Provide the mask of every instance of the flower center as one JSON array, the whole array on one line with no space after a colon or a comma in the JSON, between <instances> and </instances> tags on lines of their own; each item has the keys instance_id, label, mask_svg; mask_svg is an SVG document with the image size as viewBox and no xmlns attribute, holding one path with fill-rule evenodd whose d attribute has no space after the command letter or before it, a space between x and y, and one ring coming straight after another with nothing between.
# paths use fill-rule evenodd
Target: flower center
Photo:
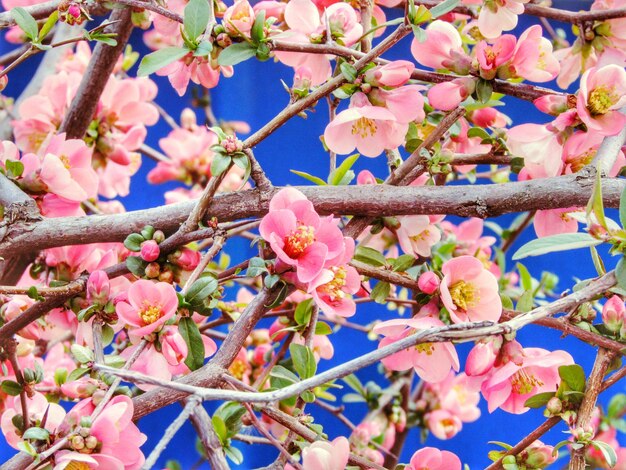
<instances>
[{"instance_id":1,"label":"flower center","mask_svg":"<svg viewBox=\"0 0 626 470\"><path fill-rule=\"evenodd\" d=\"M69 159L66 155L61 155L60 154L59 159L63 164L65 167L65 168L69 170L71 166Z\"/></svg>"},{"instance_id":2,"label":"flower center","mask_svg":"<svg viewBox=\"0 0 626 470\"><path fill-rule=\"evenodd\" d=\"M145 325L151 324L157 321L163 314L160 306L147 305L139 312L140 319L141 318Z\"/></svg>"},{"instance_id":3,"label":"flower center","mask_svg":"<svg viewBox=\"0 0 626 470\"><path fill-rule=\"evenodd\" d=\"M342 289L346 284L346 269L343 267L331 267L335 277L329 282L321 286L319 289L322 293L328 295L331 301L334 302L341 300L347 295Z\"/></svg>"},{"instance_id":4,"label":"flower center","mask_svg":"<svg viewBox=\"0 0 626 470\"><path fill-rule=\"evenodd\" d=\"M310 246L315 242L315 231L314 227L305 225L299 225L291 234L284 239L285 247L284 245L284 250L287 255L292 258L297 258Z\"/></svg>"},{"instance_id":5,"label":"flower center","mask_svg":"<svg viewBox=\"0 0 626 470\"><path fill-rule=\"evenodd\" d=\"M419 234L408 237L413 241L416 242L425 241L430 235L430 229L426 229L419 233Z\"/></svg>"},{"instance_id":6,"label":"flower center","mask_svg":"<svg viewBox=\"0 0 626 470\"><path fill-rule=\"evenodd\" d=\"M539 387L543 385L543 382L541 381L529 372L524 369L521 369L513 375L510 380L513 390L516 394L524 395L532 392L535 387Z\"/></svg>"},{"instance_id":7,"label":"flower center","mask_svg":"<svg viewBox=\"0 0 626 470\"><path fill-rule=\"evenodd\" d=\"M475 307L478 303L480 299L479 295L479 291L474 285L461 280L450 287L449 291L454 304L462 310L467 310L468 307Z\"/></svg>"},{"instance_id":8,"label":"flower center","mask_svg":"<svg viewBox=\"0 0 626 470\"><path fill-rule=\"evenodd\" d=\"M587 107L591 115L602 115L607 113L613 105L617 102L618 98L615 93L614 89L609 89L607 86L603 85L592 90L589 96Z\"/></svg>"},{"instance_id":9,"label":"flower center","mask_svg":"<svg viewBox=\"0 0 626 470\"><path fill-rule=\"evenodd\" d=\"M351 134L355 135L355 134L362 138L365 138L369 136L372 137L376 134L377 130L377 125L372 119L361 117L353 123Z\"/></svg>"},{"instance_id":10,"label":"flower center","mask_svg":"<svg viewBox=\"0 0 626 470\"><path fill-rule=\"evenodd\" d=\"M242 379L246 370L246 365L243 360L237 359L236 359L229 368L229 372L236 378L240 380Z\"/></svg>"},{"instance_id":11,"label":"flower center","mask_svg":"<svg viewBox=\"0 0 626 470\"><path fill-rule=\"evenodd\" d=\"M420 343L415 346L415 349L421 354L425 354L429 356L433 354L434 348L434 347L433 343Z\"/></svg>"},{"instance_id":12,"label":"flower center","mask_svg":"<svg viewBox=\"0 0 626 470\"><path fill-rule=\"evenodd\" d=\"M65 466L65 470L90 470L90 468L88 464L84 462L76 461L72 460L74 461L68 462L70 463Z\"/></svg>"}]
</instances>

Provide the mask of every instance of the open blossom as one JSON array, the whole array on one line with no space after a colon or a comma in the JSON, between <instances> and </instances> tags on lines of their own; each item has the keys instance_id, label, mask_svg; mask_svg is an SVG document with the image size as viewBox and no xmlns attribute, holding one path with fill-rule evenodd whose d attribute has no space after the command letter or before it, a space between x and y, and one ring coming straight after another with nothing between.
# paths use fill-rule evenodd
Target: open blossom
<instances>
[{"instance_id":1,"label":"open blossom","mask_svg":"<svg viewBox=\"0 0 626 470\"><path fill-rule=\"evenodd\" d=\"M576 107L578 115L590 131L603 135L615 135L626 125L626 116L618 110L626 103L626 72L623 67L616 65L608 65L601 68L593 68L585 72L581 78L580 90L577 96L577 103Z\"/></svg>"},{"instance_id":2,"label":"open blossom","mask_svg":"<svg viewBox=\"0 0 626 470\"><path fill-rule=\"evenodd\" d=\"M452 259L443 264L442 271L444 275L440 287L440 293L442 302L449 312L452 322L459 323L470 321L496 321L501 317L502 305L498 292L498 283L496 278L491 272L487 271L479 260L471 256L461 256Z\"/></svg>"},{"instance_id":3,"label":"open blossom","mask_svg":"<svg viewBox=\"0 0 626 470\"><path fill-rule=\"evenodd\" d=\"M470 68L471 59L465 52L460 34L452 24L441 20L435 20L425 28L426 40L420 43L417 39L413 39L411 46L411 52L415 59L421 64L436 69L448 69L462 75L467 74Z\"/></svg>"},{"instance_id":4,"label":"open blossom","mask_svg":"<svg viewBox=\"0 0 626 470\"><path fill-rule=\"evenodd\" d=\"M439 343L422 343L410 348L391 355L381 360L389 370L405 371L413 367L420 378L427 382L441 382L447 378L451 369L458 371L459 367L458 355L452 343L443 342ZM425 330L445 325L438 319L430 317L420 317L408 319L399 319L383 322L375 326L374 332L385 336L379 344L379 348L389 345L412 334L418 330Z\"/></svg>"},{"instance_id":5,"label":"open blossom","mask_svg":"<svg viewBox=\"0 0 626 470\"><path fill-rule=\"evenodd\" d=\"M153 283L147 280L138 280L128 288L128 300L117 302L116 311L120 318L129 325L131 336L140 337L149 335L158 329L175 314L178 307L178 298L172 285L164 282Z\"/></svg>"},{"instance_id":6,"label":"open blossom","mask_svg":"<svg viewBox=\"0 0 626 470\"><path fill-rule=\"evenodd\" d=\"M514 75L535 82L546 82L555 78L558 74L560 70L559 62L553 54L553 47L550 41L542 36L542 30L540 25L533 25L522 33L517 42L513 56L508 66L510 70Z\"/></svg>"},{"instance_id":7,"label":"open blossom","mask_svg":"<svg viewBox=\"0 0 626 470\"><path fill-rule=\"evenodd\" d=\"M338 227L338 220L331 217L321 218L314 209L312 203L298 190L289 187L283 189L272 198L268 213L261 222L259 230L262 236L270 245L280 262L295 269L298 280L303 283L307 283L313 280L325 267L333 265L335 260L343 256L345 249L344 237Z\"/></svg>"},{"instance_id":8,"label":"open blossom","mask_svg":"<svg viewBox=\"0 0 626 470\"><path fill-rule=\"evenodd\" d=\"M499 37L491 44L486 41L480 41L474 50L478 63L481 76L488 80L493 79L496 75L498 68L510 60L514 52L516 44L516 38L512 35L507 34Z\"/></svg>"},{"instance_id":9,"label":"open blossom","mask_svg":"<svg viewBox=\"0 0 626 470\"><path fill-rule=\"evenodd\" d=\"M562 155L562 147L557 130L551 126L530 123L513 127L507 133L507 144L514 155L520 157L524 158L524 171L532 178L542 178L560 175L563 166Z\"/></svg>"},{"instance_id":10,"label":"open blossom","mask_svg":"<svg viewBox=\"0 0 626 470\"><path fill-rule=\"evenodd\" d=\"M247 0L237 0L232 6L228 7L224 13L223 19L223 23L226 30L233 34L243 34L249 37L249 34L255 19L256 14Z\"/></svg>"},{"instance_id":11,"label":"open blossom","mask_svg":"<svg viewBox=\"0 0 626 470\"><path fill-rule=\"evenodd\" d=\"M500 36L503 31L508 31L513 29L517 26L518 16L524 12L524 4L530 0L484 0L478 19L478 27L481 34L487 38L496 38Z\"/></svg>"},{"instance_id":12,"label":"open blossom","mask_svg":"<svg viewBox=\"0 0 626 470\"><path fill-rule=\"evenodd\" d=\"M415 452L411 458L409 465L405 467L405 470L461 470L461 461L454 453L447 451L442 451L436 448L430 447L426 447Z\"/></svg>"},{"instance_id":13,"label":"open blossom","mask_svg":"<svg viewBox=\"0 0 626 470\"><path fill-rule=\"evenodd\" d=\"M91 398L85 399L75 405L73 409L69 411L63 424L64 432L69 433L80 427L82 432L74 435L69 442L70 450L61 450L54 454L56 465L53 470L58 470L74 468L89 469L100 469L109 468L113 469L134 470L139 469L143 464L145 459L140 447L146 440L146 435L142 434L132 420L134 408L132 400L128 396L122 395L117 395L106 405L102 411L93 421L89 427L85 427L81 422L81 418L90 416L94 412L95 406Z\"/></svg>"},{"instance_id":14,"label":"open blossom","mask_svg":"<svg viewBox=\"0 0 626 470\"><path fill-rule=\"evenodd\" d=\"M350 446L348 441L345 437L341 436L331 442L320 440L314 442L310 445L302 450L302 467L306 470L344 470L348 462L350 451ZM284 469L292 470L294 469L291 465L287 464Z\"/></svg>"},{"instance_id":15,"label":"open blossom","mask_svg":"<svg viewBox=\"0 0 626 470\"><path fill-rule=\"evenodd\" d=\"M372 105L365 94L359 92L352 96L349 109L340 112L326 128L324 134L325 143L331 150L339 154L347 154L356 149L366 157L375 157L379 155L386 149L394 149L403 143L409 124L398 123L395 115L388 108Z\"/></svg>"},{"instance_id":16,"label":"open blossom","mask_svg":"<svg viewBox=\"0 0 626 470\"><path fill-rule=\"evenodd\" d=\"M179 60L165 66L156 71L156 74L160 76L167 76L172 86L180 97L184 95L190 81L206 88L214 88L218 84L221 74L228 78L232 76L234 72L232 66L220 66L205 57L195 56L190 52L188 55Z\"/></svg>"},{"instance_id":17,"label":"open blossom","mask_svg":"<svg viewBox=\"0 0 626 470\"><path fill-rule=\"evenodd\" d=\"M533 222L535 232L539 238L564 233L574 233L578 231L578 221L568 214L577 210L577 208L569 208L546 210L538 210L535 215Z\"/></svg>"},{"instance_id":18,"label":"open blossom","mask_svg":"<svg viewBox=\"0 0 626 470\"><path fill-rule=\"evenodd\" d=\"M560 350L551 352L540 348L524 348L518 360L510 360L500 367L495 369L482 384L481 391L488 403L488 408L491 413L498 408L513 414L521 414L529 409L523 405L527 399L539 393L555 391L560 381L558 366L573 364L573 359L569 353Z\"/></svg>"},{"instance_id":19,"label":"open blossom","mask_svg":"<svg viewBox=\"0 0 626 470\"><path fill-rule=\"evenodd\" d=\"M401 225L396 232L400 246L405 253L417 256L427 257L431 257L431 248L441 240L441 232L436 226L432 224L429 217L425 215L410 215L401 217L398 219Z\"/></svg>"}]
</instances>

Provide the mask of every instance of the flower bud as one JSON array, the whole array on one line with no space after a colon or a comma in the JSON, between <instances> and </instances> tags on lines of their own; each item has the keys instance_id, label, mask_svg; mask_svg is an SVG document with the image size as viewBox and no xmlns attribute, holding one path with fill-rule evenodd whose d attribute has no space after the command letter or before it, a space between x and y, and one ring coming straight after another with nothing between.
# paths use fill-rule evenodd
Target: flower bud
<instances>
[{"instance_id":1,"label":"flower bud","mask_svg":"<svg viewBox=\"0 0 626 470\"><path fill-rule=\"evenodd\" d=\"M152 279L157 278L160 274L160 266L158 263L152 262L147 265L144 272L147 278Z\"/></svg>"},{"instance_id":2,"label":"flower bud","mask_svg":"<svg viewBox=\"0 0 626 470\"><path fill-rule=\"evenodd\" d=\"M543 444L541 441L534 441L520 456L522 461L525 465L525 468L537 469L544 468L556 461L558 455L554 455L554 449L552 446Z\"/></svg>"},{"instance_id":3,"label":"flower bud","mask_svg":"<svg viewBox=\"0 0 626 470\"><path fill-rule=\"evenodd\" d=\"M421 291L425 293L430 295L435 293L439 287L440 281L439 277L435 273L431 271L427 271L420 275L418 282L418 286Z\"/></svg>"},{"instance_id":4,"label":"flower bud","mask_svg":"<svg viewBox=\"0 0 626 470\"><path fill-rule=\"evenodd\" d=\"M158 243L154 240L147 240L141 244L141 249L140 254L143 260L148 262L152 262L157 260L160 254L160 249Z\"/></svg>"},{"instance_id":5,"label":"flower bud","mask_svg":"<svg viewBox=\"0 0 626 470\"><path fill-rule=\"evenodd\" d=\"M561 412L563 408L561 400L557 397L555 396L550 399L546 405L546 408L548 412L552 415L557 415Z\"/></svg>"},{"instance_id":6,"label":"flower bud","mask_svg":"<svg viewBox=\"0 0 626 470\"><path fill-rule=\"evenodd\" d=\"M75 450L80 450L84 448L85 446L85 441L83 437L79 435L75 435L77 436L73 436L70 442L71 447Z\"/></svg>"},{"instance_id":7,"label":"flower bud","mask_svg":"<svg viewBox=\"0 0 626 470\"><path fill-rule=\"evenodd\" d=\"M195 112L190 108L185 108L181 113L180 122L181 120L181 127L182 127L188 130L194 130L197 126L197 118Z\"/></svg>"},{"instance_id":8,"label":"flower bud","mask_svg":"<svg viewBox=\"0 0 626 470\"><path fill-rule=\"evenodd\" d=\"M110 291L110 285L108 275L103 270L95 270L90 275L87 284L87 297L89 301L100 305L104 305L108 302Z\"/></svg>"},{"instance_id":9,"label":"flower bud","mask_svg":"<svg viewBox=\"0 0 626 470\"><path fill-rule=\"evenodd\" d=\"M368 184L372 185L376 185L377 183L375 176L369 171L367 170L361 170L357 176L357 184L360 185L364 185Z\"/></svg>"},{"instance_id":10,"label":"flower bud","mask_svg":"<svg viewBox=\"0 0 626 470\"><path fill-rule=\"evenodd\" d=\"M469 353L467 358L465 371L468 376L478 376L483 375L490 371L493 367L503 343L503 338L500 336L490 338L486 338L476 343L476 344Z\"/></svg>"},{"instance_id":11,"label":"flower bud","mask_svg":"<svg viewBox=\"0 0 626 470\"><path fill-rule=\"evenodd\" d=\"M502 352L502 363L505 364L511 361L518 366L522 366L524 358L524 353L523 348L519 342L513 340L505 343L501 350Z\"/></svg>"},{"instance_id":12,"label":"flower bud","mask_svg":"<svg viewBox=\"0 0 626 470\"><path fill-rule=\"evenodd\" d=\"M91 435L85 439L85 446L89 449L94 449L97 447L98 443L98 441L96 437Z\"/></svg>"},{"instance_id":13,"label":"flower bud","mask_svg":"<svg viewBox=\"0 0 626 470\"><path fill-rule=\"evenodd\" d=\"M626 314L626 308L622 299L618 296L614 294L604 305L602 311L602 320L608 330L614 333L619 332L624 323L624 318Z\"/></svg>"}]
</instances>

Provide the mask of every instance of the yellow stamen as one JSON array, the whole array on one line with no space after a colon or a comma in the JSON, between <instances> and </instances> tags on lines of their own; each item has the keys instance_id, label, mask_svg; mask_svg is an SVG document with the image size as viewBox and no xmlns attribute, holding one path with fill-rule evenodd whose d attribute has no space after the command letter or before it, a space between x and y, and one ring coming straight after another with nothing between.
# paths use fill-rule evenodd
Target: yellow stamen
<instances>
[{"instance_id":1,"label":"yellow stamen","mask_svg":"<svg viewBox=\"0 0 626 470\"><path fill-rule=\"evenodd\" d=\"M66 464L65 470L90 470L90 468L88 464L84 462L74 461L73 459L67 466Z\"/></svg>"},{"instance_id":2,"label":"yellow stamen","mask_svg":"<svg viewBox=\"0 0 626 470\"><path fill-rule=\"evenodd\" d=\"M284 249L285 253L292 258L297 258L310 246L315 242L315 229L311 226L299 225L291 234L284 239L285 244Z\"/></svg>"},{"instance_id":3,"label":"yellow stamen","mask_svg":"<svg viewBox=\"0 0 626 470\"><path fill-rule=\"evenodd\" d=\"M329 268L334 272L334 279L320 287L321 291L329 296L331 301L335 302L344 298L346 294L342 289L346 284L346 269L343 267L333 267Z\"/></svg>"},{"instance_id":4,"label":"yellow stamen","mask_svg":"<svg viewBox=\"0 0 626 470\"><path fill-rule=\"evenodd\" d=\"M462 310L467 310L467 308L475 307L479 302L480 299L478 290L475 285L466 282L461 280L451 286L449 290L454 304Z\"/></svg>"},{"instance_id":5,"label":"yellow stamen","mask_svg":"<svg viewBox=\"0 0 626 470\"><path fill-rule=\"evenodd\" d=\"M155 306L147 304L139 313L140 317L146 326L153 323L160 319L163 314L162 309L161 311L161 306Z\"/></svg>"},{"instance_id":6,"label":"yellow stamen","mask_svg":"<svg viewBox=\"0 0 626 470\"><path fill-rule=\"evenodd\" d=\"M525 369L521 369L513 375L510 379L513 391L518 394L523 395L530 393L534 390L535 387L540 387L544 384L539 379L533 376L531 372L525 370Z\"/></svg>"},{"instance_id":7,"label":"yellow stamen","mask_svg":"<svg viewBox=\"0 0 626 470\"><path fill-rule=\"evenodd\" d=\"M433 343L421 343L417 345L416 344L415 348L420 354L423 353L429 356L433 354L434 350L434 346Z\"/></svg>"},{"instance_id":8,"label":"yellow stamen","mask_svg":"<svg viewBox=\"0 0 626 470\"><path fill-rule=\"evenodd\" d=\"M377 131L377 125L372 119L361 117L353 123L352 129L351 133L358 135L362 138L365 138L369 136L373 137Z\"/></svg>"},{"instance_id":9,"label":"yellow stamen","mask_svg":"<svg viewBox=\"0 0 626 470\"><path fill-rule=\"evenodd\" d=\"M591 91L588 100L587 108L591 115L602 115L607 113L613 105L617 102L619 98L615 93L615 89L610 89L606 86L602 85Z\"/></svg>"},{"instance_id":10,"label":"yellow stamen","mask_svg":"<svg viewBox=\"0 0 626 470\"><path fill-rule=\"evenodd\" d=\"M246 370L246 365L243 360L237 359L231 364L229 368L229 372L236 378L240 380L242 379Z\"/></svg>"}]
</instances>

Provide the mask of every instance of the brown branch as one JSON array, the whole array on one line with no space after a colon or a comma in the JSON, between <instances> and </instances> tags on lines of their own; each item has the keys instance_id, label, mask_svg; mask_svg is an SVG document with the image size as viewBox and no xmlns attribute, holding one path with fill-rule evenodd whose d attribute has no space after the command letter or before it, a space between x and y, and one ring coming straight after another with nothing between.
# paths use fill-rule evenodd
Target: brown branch
<instances>
[{"instance_id":1,"label":"brown branch","mask_svg":"<svg viewBox=\"0 0 626 470\"><path fill-rule=\"evenodd\" d=\"M92 56L81 83L60 127L59 132L66 132L68 138L82 138L86 131L96 110L100 96L113 70L119 56L125 47L133 27L131 19L131 12L129 8L114 10L110 16L110 21L114 23L104 29L104 33L115 33L116 46L112 46L99 42L94 49Z\"/></svg>"},{"instance_id":2,"label":"brown branch","mask_svg":"<svg viewBox=\"0 0 626 470\"><path fill-rule=\"evenodd\" d=\"M206 452L208 461L212 469L217 470L229 470L230 468L227 462L220 440L215 431L210 417L207 412L200 403L193 411L190 416L190 420L195 429ZM182 400L186 403L188 399Z\"/></svg>"},{"instance_id":3,"label":"brown branch","mask_svg":"<svg viewBox=\"0 0 626 470\"><path fill-rule=\"evenodd\" d=\"M419 290L417 282L409 277L396 272L375 267L359 261L353 260L349 264L357 270L360 274L386 282L394 284L411 289Z\"/></svg>"}]
</instances>

